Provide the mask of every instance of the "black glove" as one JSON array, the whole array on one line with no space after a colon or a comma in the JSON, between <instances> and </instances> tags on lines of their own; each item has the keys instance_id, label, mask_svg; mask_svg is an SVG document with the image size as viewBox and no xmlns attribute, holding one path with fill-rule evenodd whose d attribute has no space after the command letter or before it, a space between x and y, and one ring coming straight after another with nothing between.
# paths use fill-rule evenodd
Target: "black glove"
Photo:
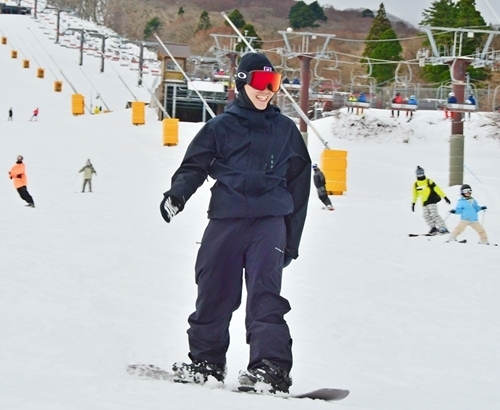
<instances>
[{"instance_id":1,"label":"black glove","mask_svg":"<svg viewBox=\"0 0 500 410\"><path fill-rule=\"evenodd\" d=\"M22 174L18 174L17 173L16 178L22 178Z\"/></svg>"},{"instance_id":2,"label":"black glove","mask_svg":"<svg viewBox=\"0 0 500 410\"><path fill-rule=\"evenodd\" d=\"M180 201L176 197L172 196L165 196L161 202L160 207L161 214L164 220L169 223L175 215L179 212L180 206Z\"/></svg>"},{"instance_id":3,"label":"black glove","mask_svg":"<svg viewBox=\"0 0 500 410\"><path fill-rule=\"evenodd\" d=\"M457 210L453 209L449 211L449 213L454 214L457 212L455 211Z\"/></svg>"},{"instance_id":4,"label":"black glove","mask_svg":"<svg viewBox=\"0 0 500 410\"><path fill-rule=\"evenodd\" d=\"M444 200L448 203L446 204L451 204L451 201L447 198L449 197L444 197Z\"/></svg>"},{"instance_id":5,"label":"black glove","mask_svg":"<svg viewBox=\"0 0 500 410\"><path fill-rule=\"evenodd\" d=\"M412 206L412 212L416 211L415 210L415 203L413 203Z\"/></svg>"},{"instance_id":6,"label":"black glove","mask_svg":"<svg viewBox=\"0 0 500 410\"><path fill-rule=\"evenodd\" d=\"M483 206L482 205L481 210L487 210L487 206Z\"/></svg>"},{"instance_id":7,"label":"black glove","mask_svg":"<svg viewBox=\"0 0 500 410\"><path fill-rule=\"evenodd\" d=\"M285 254L284 259L283 267L285 268L286 267L290 264L293 259L290 255Z\"/></svg>"}]
</instances>

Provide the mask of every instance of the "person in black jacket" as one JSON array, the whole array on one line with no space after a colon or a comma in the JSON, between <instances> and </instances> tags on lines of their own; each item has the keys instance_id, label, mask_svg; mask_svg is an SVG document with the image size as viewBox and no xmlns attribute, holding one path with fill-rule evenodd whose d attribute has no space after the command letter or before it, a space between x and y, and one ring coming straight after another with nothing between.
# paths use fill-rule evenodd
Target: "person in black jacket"
<instances>
[{"instance_id":1,"label":"person in black jacket","mask_svg":"<svg viewBox=\"0 0 500 410\"><path fill-rule=\"evenodd\" d=\"M223 113L207 122L191 142L180 166L172 177L170 189L165 192L160 208L163 217L167 223L183 209L189 199L209 176L216 180L213 187L208 212L209 223L204 233L195 266L195 277L198 289L195 313L190 314L188 333L191 363L174 363L173 369L177 379L186 382L204 383L211 376L222 383L226 373L226 353L229 346L229 325L232 314L241 304L243 277L247 290L246 321L247 342L250 346L250 356L247 370L240 372L239 384L251 386L263 381L272 389L286 392L291 384L290 372L292 365L292 340L284 316L290 309L290 303L281 296L282 269L299 256L299 245L306 217L311 175L311 162L306 145L295 123L270 102L279 89L281 78L265 55L257 53L247 53L239 62L236 77L237 98L227 105Z\"/></svg>"},{"instance_id":2,"label":"person in black jacket","mask_svg":"<svg viewBox=\"0 0 500 410\"><path fill-rule=\"evenodd\" d=\"M314 172L313 178L315 187L317 188L318 197L324 204L326 209L333 211L334 209L330 200L327 194L326 187L326 181L325 177L323 173L316 164L313 164L312 168Z\"/></svg>"}]
</instances>

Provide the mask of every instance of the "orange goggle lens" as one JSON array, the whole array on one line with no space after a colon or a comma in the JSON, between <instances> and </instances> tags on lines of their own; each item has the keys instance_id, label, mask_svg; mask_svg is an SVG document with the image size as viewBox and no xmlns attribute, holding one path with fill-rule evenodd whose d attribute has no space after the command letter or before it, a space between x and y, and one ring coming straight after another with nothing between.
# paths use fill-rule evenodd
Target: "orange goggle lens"
<instances>
[{"instance_id":1,"label":"orange goggle lens","mask_svg":"<svg viewBox=\"0 0 500 410\"><path fill-rule=\"evenodd\" d=\"M259 70L255 70L248 73L247 84L256 89L262 91L268 88L270 91L275 92L279 91L282 77L278 72Z\"/></svg>"}]
</instances>

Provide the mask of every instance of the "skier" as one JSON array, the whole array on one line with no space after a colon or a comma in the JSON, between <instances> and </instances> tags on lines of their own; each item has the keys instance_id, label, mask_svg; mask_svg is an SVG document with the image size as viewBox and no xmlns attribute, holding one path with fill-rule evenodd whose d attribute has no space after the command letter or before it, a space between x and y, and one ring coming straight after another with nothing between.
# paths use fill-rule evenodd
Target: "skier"
<instances>
[{"instance_id":1,"label":"skier","mask_svg":"<svg viewBox=\"0 0 500 410\"><path fill-rule=\"evenodd\" d=\"M82 194L83 192L84 194L86 185L88 184L89 188L89 192L92 193L92 186L91 182L93 174L97 174L90 160L91 159L88 159L85 165L80 169L79 173L83 172L83 181Z\"/></svg>"},{"instance_id":2,"label":"skier","mask_svg":"<svg viewBox=\"0 0 500 410\"><path fill-rule=\"evenodd\" d=\"M327 194L326 187L326 182L325 177L323 173L316 164L313 164L312 168L314 172L313 178L314 184L317 189L318 196L328 210L333 211L334 209L329 198Z\"/></svg>"},{"instance_id":3,"label":"skier","mask_svg":"<svg viewBox=\"0 0 500 410\"><path fill-rule=\"evenodd\" d=\"M18 154L16 163L9 172L9 177L13 180L14 186L18 192L21 198L27 202L27 207L35 208L33 197L29 193L27 189L27 178L25 172L25 166L23 162L23 156L19 155Z\"/></svg>"},{"instance_id":4,"label":"skier","mask_svg":"<svg viewBox=\"0 0 500 410\"><path fill-rule=\"evenodd\" d=\"M160 206L162 217L168 222L183 209L187 201L209 176L215 179L208 211L209 222L204 233L195 266L195 275L198 291L195 313L190 314L188 335L191 363L176 362L172 369L179 380L203 384L211 376L222 383L226 374L226 353L229 346L229 324L233 313L241 303L243 273L247 290L246 321L246 340L250 347L250 355L247 370L239 372L240 385L252 386L262 381L272 390L287 392L292 383L290 372L292 366L291 335L284 316L290 309L290 303L281 296L282 269L298 256L298 249L305 221L310 188L311 164L307 148L295 123L281 113L270 101L280 88L281 77L264 54L251 52L244 55L238 66L236 76L237 98L226 106L224 113L207 122L191 142L180 166L173 176L170 189L166 192Z\"/></svg>"},{"instance_id":5,"label":"skier","mask_svg":"<svg viewBox=\"0 0 500 410\"><path fill-rule=\"evenodd\" d=\"M8 112L8 121L13 121L13 112L12 107L11 107Z\"/></svg>"},{"instance_id":6,"label":"skier","mask_svg":"<svg viewBox=\"0 0 500 410\"><path fill-rule=\"evenodd\" d=\"M412 212L415 212L415 205L418 199L420 198L422 202L424 219L431 229L430 229L429 234L433 235L438 234L444 234L449 233L443 220L439 214L437 208L437 203L441 201L442 197L449 205L451 203L447 196L435 182L430 179L426 178L424 169L417 165L416 174L417 180L413 186L413 193Z\"/></svg>"},{"instance_id":7,"label":"skier","mask_svg":"<svg viewBox=\"0 0 500 410\"><path fill-rule=\"evenodd\" d=\"M459 234L463 232L467 226L471 227L479 234L480 240L480 244L489 244L486 232L481 224L478 220L478 211L485 211L488 207L478 205L477 201L472 196L472 190L469 184L463 184L460 189L461 196L458 201L455 209L448 211L453 214L457 214L461 215L461 219L459 223L450 235L448 242L455 241Z\"/></svg>"},{"instance_id":8,"label":"skier","mask_svg":"<svg viewBox=\"0 0 500 410\"><path fill-rule=\"evenodd\" d=\"M39 112L39 110L37 107L33 112L33 114L29 121L33 121L31 120L37 121L38 116Z\"/></svg>"}]
</instances>

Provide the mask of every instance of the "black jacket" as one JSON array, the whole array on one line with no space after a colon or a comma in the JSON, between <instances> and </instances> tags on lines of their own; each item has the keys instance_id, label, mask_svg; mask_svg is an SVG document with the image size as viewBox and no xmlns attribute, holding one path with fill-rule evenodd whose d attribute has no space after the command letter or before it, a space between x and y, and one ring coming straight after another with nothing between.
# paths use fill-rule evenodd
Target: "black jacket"
<instances>
[{"instance_id":1,"label":"black jacket","mask_svg":"<svg viewBox=\"0 0 500 410\"><path fill-rule=\"evenodd\" d=\"M318 169L314 171L314 177L313 175L314 184L316 188L324 188L326 184L325 176L324 176L323 172Z\"/></svg>"},{"instance_id":2,"label":"black jacket","mask_svg":"<svg viewBox=\"0 0 500 410\"><path fill-rule=\"evenodd\" d=\"M294 258L298 257L298 249L306 216L310 187L311 162L307 148L295 123L287 117L281 114L278 108L271 105L264 111L254 111L243 108L232 102L226 108L224 113L208 121L198 133L190 144L181 165L172 178L171 188L163 195L174 196L180 200L182 209L184 205L209 175L216 181L211 189L212 193L208 213L209 219L242 218L251 218L269 216L286 216L287 238L287 254Z\"/></svg>"}]
</instances>

